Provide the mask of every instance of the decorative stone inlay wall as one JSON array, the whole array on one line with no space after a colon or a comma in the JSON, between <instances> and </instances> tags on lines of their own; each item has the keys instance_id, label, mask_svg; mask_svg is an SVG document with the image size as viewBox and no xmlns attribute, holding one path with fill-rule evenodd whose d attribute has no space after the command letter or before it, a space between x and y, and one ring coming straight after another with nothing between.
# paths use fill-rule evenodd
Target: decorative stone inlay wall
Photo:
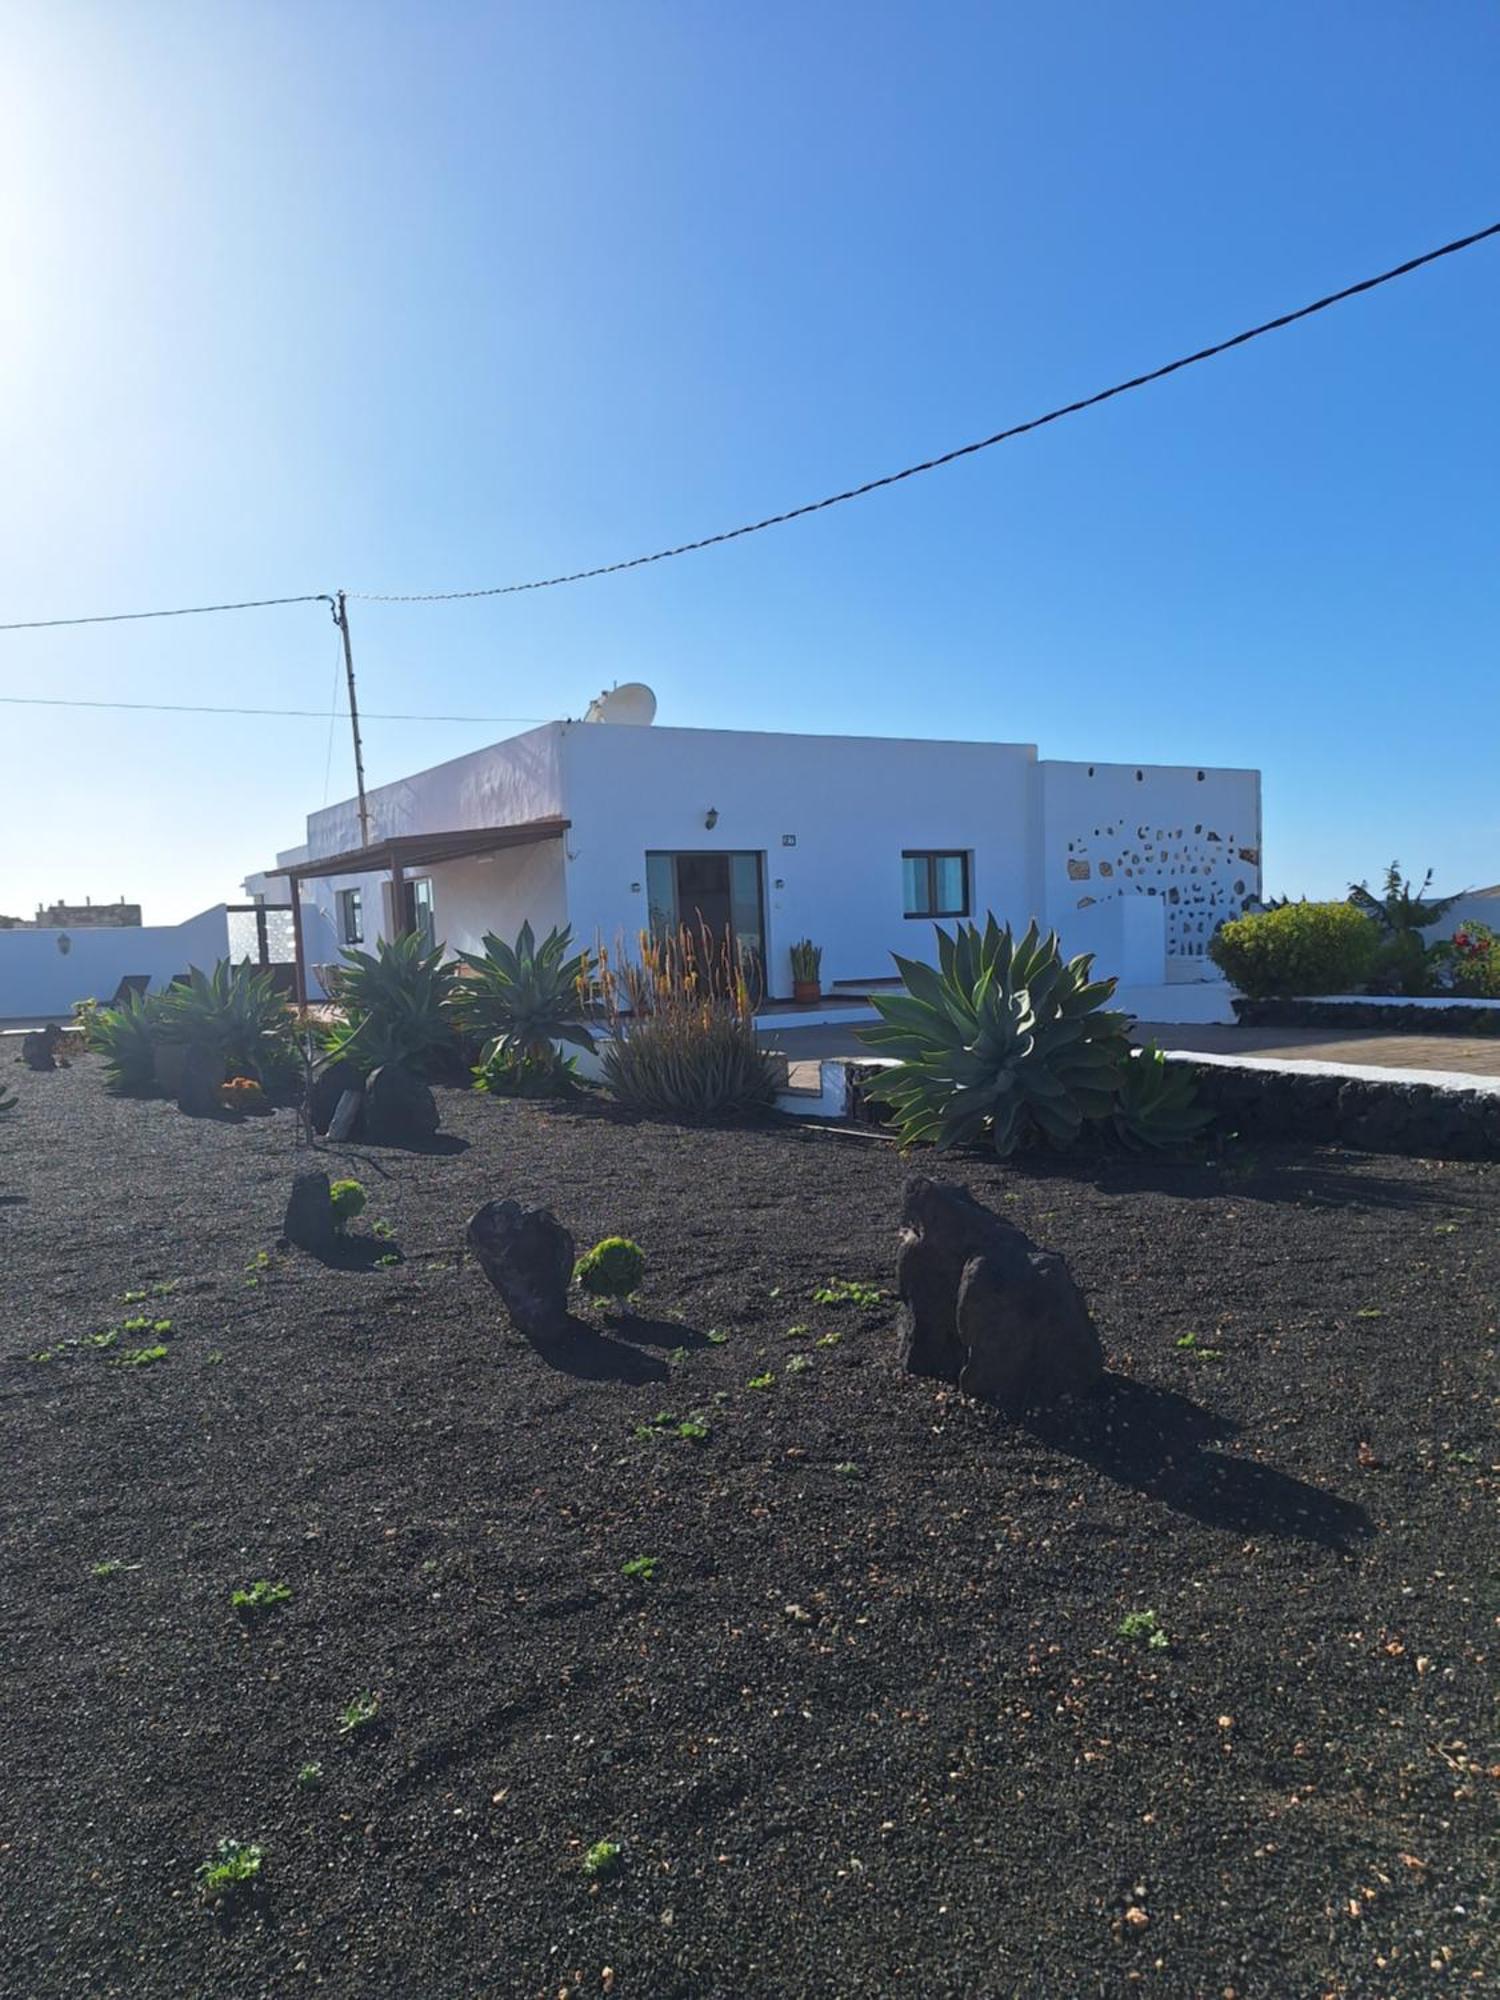
<instances>
[{"instance_id":1,"label":"decorative stone inlay wall","mask_svg":"<svg viewBox=\"0 0 1500 2000\"><path fill-rule=\"evenodd\" d=\"M1371 996L1367 999L1331 1001L1308 997L1252 999L1235 995L1232 1004L1240 1024L1257 1027L1294 1027L1381 1030L1419 1035L1448 1034L1474 1037L1500 1035L1500 1001L1490 1007L1414 1005L1397 996Z\"/></svg>"},{"instance_id":2,"label":"decorative stone inlay wall","mask_svg":"<svg viewBox=\"0 0 1500 2000\"><path fill-rule=\"evenodd\" d=\"M1169 957L1201 959L1215 930L1224 919L1238 915L1259 889L1260 847L1228 827L1224 832L1204 822L1164 826L1149 820L1132 823L1122 816L1079 831L1067 841L1067 873L1070 883L1095 885L1076 899L1079 909L1133 893L1162 898L1165 906L1165 932Z\"/></svg>"}]
</instances>

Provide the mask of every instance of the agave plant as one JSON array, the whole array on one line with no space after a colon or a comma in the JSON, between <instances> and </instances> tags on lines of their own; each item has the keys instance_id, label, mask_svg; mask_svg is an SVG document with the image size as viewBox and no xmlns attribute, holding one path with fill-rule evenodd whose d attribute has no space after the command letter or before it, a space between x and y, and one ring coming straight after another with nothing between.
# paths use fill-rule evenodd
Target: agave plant
<instances>
[{"instance_id":1,"label":"agave plant","mask_svg":"<svg viewBox=\"0 0 1500 2000\"><path fill-rule=\"evenodd\" d=\"M1130 1148L1164 1148L1185 1145L1197 1138L1212 1120L1213 1113L1199 1103L1196 1077L1190 1064L1170 1064L1154 1042L1147 1042L1121 1065L1113 1121L1116 1134Z\"/></svg>"},{"instance_id":2,"label":"agave plant","mask_svg":"<svg viewBox=\"0 0 1500 2000\"><path fill-rule=\"evenodd\" d=\"M221 959L210 974L192 967L186 981L171 986L157 999L155 1031L160 1040L210 1048L223 1057L227 1069L270 1083L283 1080L290 1069L292 1020L284 995L278 990L273 973L258 971L247 961L236 964Z\"/></svg>"},{"instance_id":3,"label":"agave plant","mask_svg":"<svg viewBox=\"0 0 1500 2000\"><path fill-rule=\"evenodd\" d=\"M582 983L587 975L585 954L570 954L571 932L554 928L538 946L530 921L526 921L512 946L493 934L483 936L483 955L460 952L458 956L469 974L456 982L450 1008L461 1029L484 1042L479 1063L486 1068L499 1056L535 1071L551 1069L555 1061L555 1043L562 1042L590 1051L594 1040L580 1019Z\"/></svg>"},{"instance_id":4,"label":"agave plant","mask_svg":"<svg viewBox=\"0 0 1500 2000\"><path fill-rule=\"evenodd\" d=\"M960 925L953 936L938 928L939 967L895 957L907 991L901 995L871 996L883 1025L856 1031L869 1046L901 1061L880 1080L879 1097L894 1108L903 1145L927 1141L942 1149L987 1137L997 1153L1007 1157L1033 1129L1059 1147L1073 1141L1085 1121L1107 1119L1114 1107L1119 1073L1127 1056L1126 1015L1105 1009L1117 982L1091 979L1092 955L1063 960L1055 932L1042 938L1034 921L1019 942L990 915L982 932L973 924Z\"/></svg>"},{"instance_id":5,"label":"agave plant","mask_svg":"<svg viewBox=\"0 0 1500 2000\"><path fill-rule=\"evenodd\" d=\"M376 954L346 949L335 988L346 1018L328 1031L326 1047L331 1058L349 1060L367 1072L393 1062L420 1075L435 1070L454 1054L449 1010L457 975L456 965L444 961L441 949L427 949L421 935L411 931L393 940L378 940Z\"/></svg>"},{"instance_id":6,"label":"agave plant","mask_svg":"<svg viewBox=\"0 0 1500 2000\"><path fill-rule=\"evenodd\" d=\"M104 1058L107 1081L110 1088L123 1092L147 1090L153 1085L155 1069L155 1036L160 1000L129 990L120 1006L97 1008L86 1031L86 1047Z\"/></svg>"}]
</instances>

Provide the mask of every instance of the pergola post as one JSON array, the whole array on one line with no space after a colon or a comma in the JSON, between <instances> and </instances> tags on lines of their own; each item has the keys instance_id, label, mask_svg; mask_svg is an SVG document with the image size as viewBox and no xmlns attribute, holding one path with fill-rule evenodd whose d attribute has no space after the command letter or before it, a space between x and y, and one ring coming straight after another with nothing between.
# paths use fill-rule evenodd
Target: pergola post
<instances>
[{"instance_id":1,"label":"pergola post","mask_svg":"<svg viewBox=\"0 0 1500 2000\"><path fill-rule=\"evenodd\" d=\"M404 899L405 876L401 862L394 853L390 857L390 869L392 916L394 928L393 942L405 934L407 929Z\"/></svg>"},{"instance_id":2,"label":"pergola post","mask_svg":"<svg viewBox=\"0 0 1500 2000\"><path fill-rule=\"evenodd\" d=\"M299 1010L307 1007L307 985L301 899L301 880L294 874L290 880L294 948L295 992Z\"/></svg>"}]
</instances>

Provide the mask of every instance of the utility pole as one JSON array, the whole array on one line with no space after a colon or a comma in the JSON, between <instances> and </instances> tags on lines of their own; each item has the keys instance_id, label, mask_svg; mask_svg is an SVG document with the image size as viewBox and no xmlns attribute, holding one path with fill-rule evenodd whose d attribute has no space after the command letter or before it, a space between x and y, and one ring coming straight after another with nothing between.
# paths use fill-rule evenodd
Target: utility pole
<instances>
[{"instance_id":1,"label":"utility pole","mask_svg":"<svg viewBox=\"0 0 1500 2000\"><path fill-rule=\"evenodd\" d=\"M339 590L333 609L334 621L341 633L344 656L357 788L361 847L368 847L370 843L369 818L366 793L351 641L345 591Z\"/></svg>"}]
</instances>

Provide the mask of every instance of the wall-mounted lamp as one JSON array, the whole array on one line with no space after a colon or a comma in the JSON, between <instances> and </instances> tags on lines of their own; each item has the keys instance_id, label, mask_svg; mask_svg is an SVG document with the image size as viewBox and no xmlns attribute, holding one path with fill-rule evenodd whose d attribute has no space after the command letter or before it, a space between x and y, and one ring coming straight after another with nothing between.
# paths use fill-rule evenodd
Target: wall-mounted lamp
<instances>
[{"instance_id":1,"label":"wall-mounted lamp","mask_svg":"<svg viewBox=\"0 0 1500 2000\"><path fill-rule=\"evenodd\" d=\"M717 825L719 818L718 808L711 806L704 815L704 822L705 829L712 831Z\"/></svg>"}]
</instances>

